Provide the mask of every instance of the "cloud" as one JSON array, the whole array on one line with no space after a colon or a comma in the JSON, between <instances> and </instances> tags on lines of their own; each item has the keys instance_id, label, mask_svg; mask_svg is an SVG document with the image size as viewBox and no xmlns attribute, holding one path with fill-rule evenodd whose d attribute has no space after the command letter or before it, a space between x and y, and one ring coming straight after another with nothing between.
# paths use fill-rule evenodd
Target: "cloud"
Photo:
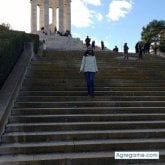
<instances>
[{"instance_id":1,"label":"cloud","mask_svg":"<svg viewBox=\"0 0 165 165\"><path fill-rule=\"evenodd\" d=\"M29 14L30 8L30 3L27 1L17 0L17 2L9 0L2 1L0 0L1 1L0 10L0 24L3 23L8 23L10 24L12 29L15 30L19 30L23 31L30 32L30 18Z\"/></svg>"},{"instance_id":2,"label":"cloud","mask_svg":"<svg viewBox=\"0 0 165 165\"><path fill-rule=\"evenodd\" d=\"M79 28L85 27L89 27L94 25L94 21L96 20L96 17L98 21L100 21L104 18L103 17L100 13L96 13L95 11L89 9L87 5L88 4L90 4L96 6L101 5L101 1L99 0L72 0L72 13L71 11L72 15L71 17L72 19L72 25Z\"/></svg>"},{"instance_id":3,"label":"cloud","mask_svg":"<svg viewBox=\"0 0 165 165\"><path fill-rule=\"evenodd\" d=\"M102 21L103 19L103 15L100 13L95 13L98 21Z\"/></svg>"},{"instance_id":4,"label":"cloud","mask_svg":"<svg viewBox=\"0 0 165 165\"><path fill-rule=\"evenodd\" d=\"M133 6L133 4L132 0L112 0L112 1L109 5L109 13L107 15L108 18L113 21L118 21L121 17L125 17L131 10Z\"/></svg>"},{"instance_id":5,"label":"cloud","mask_svg":"<svg viewBox=\"0 0 165 165\"><path fill-rule=\"evenodd\" d=\"M83 0L84 2L95 6L100 6L101 4L101 0Z\"/></svg>"},{"instance_id":6,"label":"cloud","mask_svg":"<svg viewBox=\"0 0 165 165\"><path fill-rule=\"evenodd\" d=\"M79 0L72 0L72 13L71 11L72 15L71 17L72 19L72 25L76 27L87 27L93 24L92 19L92 13L87 7L84 3L83 1Z\"/></svg>"}]
</instances>

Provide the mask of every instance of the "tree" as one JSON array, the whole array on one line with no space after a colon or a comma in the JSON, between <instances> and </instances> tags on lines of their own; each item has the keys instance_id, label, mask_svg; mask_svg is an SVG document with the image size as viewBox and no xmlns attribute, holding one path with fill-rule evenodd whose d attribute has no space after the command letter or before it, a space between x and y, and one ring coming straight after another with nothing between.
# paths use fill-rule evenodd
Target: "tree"
<instances>
[{"instance_id":1,"label":"tree","mask_svg":"<svg viewBox=\"0 0 165 165\"><path fill-rule=\"evenodd\" d=\"M142 40L145 42L151 42L149 43L159 40L159 37L161 36L159 36L162 30L165 30L165 22L164 20L158 21L159 20L155 20L151 21L146 27L143 27L141 35Z\"/></svg>"},{"instance_id":2,"label":"tree","mask_svg":"<svg viewBox=\"0 0 165 165\"><path fill-rule=\"evenodd\" d=\"M0 30L6 31L11 30L11 28L10 24L6 23L2 23L0 26Z\"/></svg>"},{"instance_id":3,"label":"tree","mask_svg":"<svg viewBox=\"0 0 165 165\"><path fill-rule=\"evenodd\" d=\"M162 47L161 43L165 43L161 41L164 40L165 40L165 39L164 35L162 38L162 32L165 32L165 21L163 20L157 21L159 20L154 20L150 22L147 26L142 28L141 37L142 41L144 41L146 43L159 43L160 45L160 47Z\"/></svg>"}]
</instances>

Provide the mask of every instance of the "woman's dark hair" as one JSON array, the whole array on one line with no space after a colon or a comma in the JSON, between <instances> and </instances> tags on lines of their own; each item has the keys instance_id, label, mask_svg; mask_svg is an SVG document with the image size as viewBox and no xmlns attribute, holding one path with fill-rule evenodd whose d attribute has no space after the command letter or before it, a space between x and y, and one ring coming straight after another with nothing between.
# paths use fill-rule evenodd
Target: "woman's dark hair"
<instances>
[{"instance_id":1,"label":"woman's dark hair","mask_svg":"<svg viewBox=\"0 0 165 165\"><path fill-rule=\"evenodd\" d=\"M84 54L84 56L87 56L89 54L93 56L94 56L94 51L92 50L86 50Z\"/></svg>"}]
</instances>

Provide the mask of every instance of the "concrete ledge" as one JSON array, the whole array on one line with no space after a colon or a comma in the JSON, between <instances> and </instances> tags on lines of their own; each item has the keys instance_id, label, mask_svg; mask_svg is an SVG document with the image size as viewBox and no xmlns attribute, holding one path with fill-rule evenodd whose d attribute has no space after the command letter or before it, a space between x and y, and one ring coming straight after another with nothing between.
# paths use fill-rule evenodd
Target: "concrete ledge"
<instances>
[{"instance_id":1,"label":"concrete ledge","mask_svg":"<svg viewBox=\"0 0 165 165\"><path fill-rule=\"evenodd\" d=\"M33 47L32 43L25 43L24 52L23 52L14 68L10 74L8 78L0 91L0 136L3 134L6 123L8 119L8 115L10 114L11 109L13 106L18 92L22 84L23 79L26 72L27 67L29 64L33 55ZM0 140L1 142L1 138Z\"/></svg>"}]
</instances>

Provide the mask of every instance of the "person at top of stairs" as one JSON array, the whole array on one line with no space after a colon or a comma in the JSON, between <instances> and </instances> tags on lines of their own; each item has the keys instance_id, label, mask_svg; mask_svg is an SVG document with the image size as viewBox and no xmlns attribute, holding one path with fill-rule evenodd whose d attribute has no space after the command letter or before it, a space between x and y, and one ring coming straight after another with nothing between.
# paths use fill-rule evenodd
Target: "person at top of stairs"
<instances>
[{"instance_id":1,"label":"person at top of stairs","mask_svg":"<svg viewBox=\"0 0 165 165\"><path fill-rule=\"evenodd\" d=\"M124 48L124 60L126 60L127 59L128 61L128 52L129 48L127 44L128 43L124 43L123 50Z\"/></svg>"},{"instance_id":2,"label":"person at top of stairs","mask_svg":"<svg viewBox=\"0 0 165 165\"><path fill-rule=\"evenodd\" d=\"M84 71L84 73L87 85L88 95L92 97L94 97L94 85L95 73L98 72L98 69L95 55L94 54L93 49L90 47L88 47L88 48L84 55L82 59L80 70L80 72Z\"/></svg>"}]
</instances>

